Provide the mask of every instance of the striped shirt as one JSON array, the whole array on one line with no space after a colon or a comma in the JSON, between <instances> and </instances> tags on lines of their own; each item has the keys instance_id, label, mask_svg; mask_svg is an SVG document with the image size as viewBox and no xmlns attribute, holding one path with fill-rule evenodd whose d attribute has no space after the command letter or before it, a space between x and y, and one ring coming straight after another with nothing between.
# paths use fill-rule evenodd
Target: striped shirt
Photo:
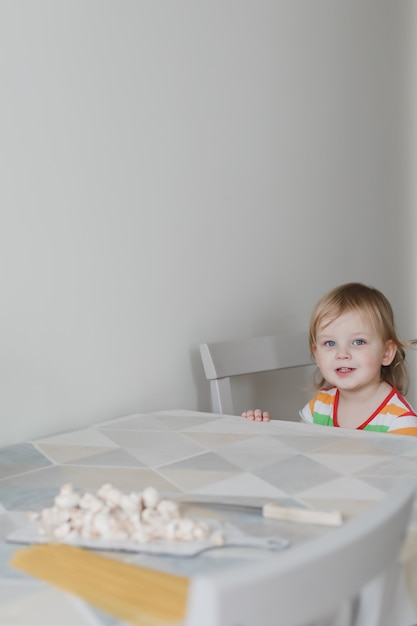
<instances>
[{"instance_id":1,"label":"striped shirt","mask_svg":"<svg viewBox=\"0 0 417 626\"><path fill-rule=\"evenodd\" d=\"M417 436L417 415L401 394L393 387L389 394L371 416L358 427L357 430L367 430L375 432L384 432L407 435ZM300 416L304 422L330 426L339 427L337 415L339 396L339 390L335 387L320 390L300 412Z\"/></svg>"}]
</instances>

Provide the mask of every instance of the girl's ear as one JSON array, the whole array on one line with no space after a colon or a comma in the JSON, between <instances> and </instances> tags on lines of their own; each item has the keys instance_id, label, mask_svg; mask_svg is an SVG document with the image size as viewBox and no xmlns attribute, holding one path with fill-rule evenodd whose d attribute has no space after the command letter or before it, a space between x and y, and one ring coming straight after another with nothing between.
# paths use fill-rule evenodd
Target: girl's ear
<instances>
[{"instance_id":1,"label":"girl's ear","mask_svg":"<svg viewBox=\"0 0 417 626\"><path fill-rule=\"evenodd\" d=\"M382 361L382 365L384 366L388 366L391 364L395 357L397 350L397 346L392 340L388 340L385 345L385 348Z\"/></svg>"}]
</instances>

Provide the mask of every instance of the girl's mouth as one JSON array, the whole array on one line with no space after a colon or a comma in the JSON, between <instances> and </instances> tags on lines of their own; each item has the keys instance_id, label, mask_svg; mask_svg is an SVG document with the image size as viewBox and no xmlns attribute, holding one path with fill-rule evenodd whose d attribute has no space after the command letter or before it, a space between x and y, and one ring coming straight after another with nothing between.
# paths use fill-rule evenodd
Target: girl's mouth
<instances>
[{"instance_id":1,"label":"girl's mouth","mask_svg":"<svg viewBox=\"0 0 417 626\"><path fill-rule=\"evenodd\" d=\"M342 374L347 373L354 371L354 368L342 367L336 369L337 372Z\"/></svg>"}]
</instances>

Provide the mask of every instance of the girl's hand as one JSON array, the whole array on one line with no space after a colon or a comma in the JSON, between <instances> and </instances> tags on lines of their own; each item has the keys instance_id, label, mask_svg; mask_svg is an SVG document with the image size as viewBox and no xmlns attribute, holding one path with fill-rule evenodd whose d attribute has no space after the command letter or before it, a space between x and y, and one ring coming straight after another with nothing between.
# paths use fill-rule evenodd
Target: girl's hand
<instances>
[{"instance_id":1,"label":"girl's hand","mask_svg":"<svg viewBox=\"0 0 417 626\"><path fill-rule=\"evenodd\" d=\"M266 411L263 411L259 409L254 410L250 409L242 413L242 417L251 421L265 422L269 422L271 420L270 413Z\"/></svg>"}]
</instances>

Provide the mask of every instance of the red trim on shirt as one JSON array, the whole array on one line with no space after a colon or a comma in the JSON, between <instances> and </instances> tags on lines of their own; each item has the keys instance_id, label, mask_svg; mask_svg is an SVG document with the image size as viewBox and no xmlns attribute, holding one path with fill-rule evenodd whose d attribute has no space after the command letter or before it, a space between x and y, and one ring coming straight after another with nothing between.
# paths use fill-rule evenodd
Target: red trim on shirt
<instances>
[{"instance_id":1,"label":"red trim on shirt","mask_svg":"<svg viewBox=\"0 0 417 626\"><path fill-rule=\"evenodd\" d=\"M411 415L409 416L416 416L416 414L412 407L411 406L404 397L403 395L398 393L398 389L397 391L398 395L401 400L407 407L409 411L409 413L405 413L401 416Z\"/></svg>"},{"instance_id":2,"label":"red trim on shirt","mask_svg":"<svg viewBox=\"0 0 417 626\"><path fill-rule=\"evenodd\" d=\"M378 407L368 419L355 429L359 430L364 429L368 423L370 423L381 411L387 404L390 399L397 393L396 389L389 383L392 388L390 392ZM334 404L333 421L335 427L340 427L337 417L337 412L339 400L339 389L337 389L335 396ZM407 405L411 412L411 407L407 404Z\"/></svg>"}]
</instances>

